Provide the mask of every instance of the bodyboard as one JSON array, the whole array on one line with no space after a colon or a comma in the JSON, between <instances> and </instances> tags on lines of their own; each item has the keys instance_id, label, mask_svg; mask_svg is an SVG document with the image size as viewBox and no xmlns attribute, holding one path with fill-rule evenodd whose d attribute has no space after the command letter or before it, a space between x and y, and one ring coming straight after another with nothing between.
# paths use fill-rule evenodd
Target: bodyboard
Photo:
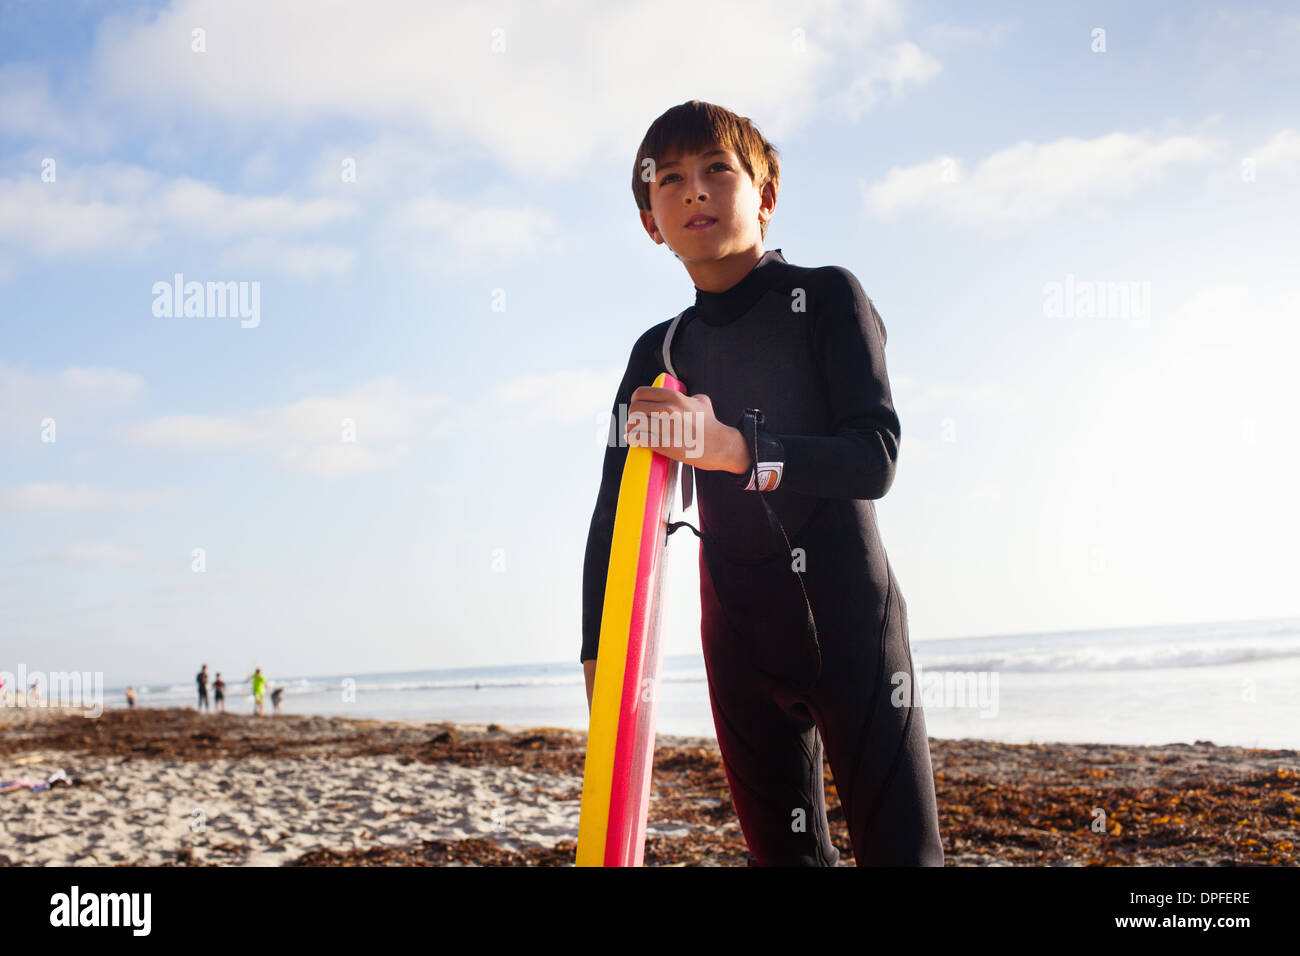
<instances>
[{"instance_id":1,"label":"bodyboard","mask_svg":"<svg viewBox=\"0 0 1300 956\"><path fill-rule=\"evenodd\" d=\"M576 859L577 866L642 866L653 760L655 711L661 658L660 605L668 522L680 463L645 446L629 446L620 486L605 591L585 764ZM671 375L660 373L653 385L685 392L685 385Z\"/></svg>"}]
</instances>

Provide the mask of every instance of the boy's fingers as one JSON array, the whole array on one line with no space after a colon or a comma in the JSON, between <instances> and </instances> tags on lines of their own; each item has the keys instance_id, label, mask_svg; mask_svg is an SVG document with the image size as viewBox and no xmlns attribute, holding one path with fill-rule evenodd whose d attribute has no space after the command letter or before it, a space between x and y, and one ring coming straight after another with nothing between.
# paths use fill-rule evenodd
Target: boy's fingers
<instances>
[{"instance_id":1,"label":"boy's fingers","mask_svg":"<svg viewBox=\"0 0 1300 956\"><path fill-rule=\"evenodd\" d=\"M628 407L628 416L636 412L650 414L667 410L689 410L689 402L681 393L668 389L644 386L637 389L632 395ZM637 396L644 388L645 394Z\"/></svg>"},{"instance_id":2,"label":"boy's fingers","mask_svg":"<svg viewBox=\"0 0 1300 956\"><path fill-rule=\"evenodd\" d=\"M678 391L661 387L647 386L640 386L630 395L631 403L665 404L675 402L674 396L685 397Z\"/></svg>"}]
</instances>

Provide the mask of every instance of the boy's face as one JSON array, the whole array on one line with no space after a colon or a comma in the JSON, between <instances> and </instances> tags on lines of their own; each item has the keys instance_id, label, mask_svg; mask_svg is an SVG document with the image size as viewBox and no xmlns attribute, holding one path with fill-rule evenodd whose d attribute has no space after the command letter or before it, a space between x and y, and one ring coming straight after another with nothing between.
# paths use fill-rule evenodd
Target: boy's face
<instances>
[{"instance_id":1,"label":"boy's face","mask_svg":"<svg viewBox=\"0 0 1300 956\"><path fill-rule=\"evenodd\" d=\"M669 155L656 164L654 180L649 183L650 210L640 212L643 225L656 243L666 243L683 262L706 262L720 259L762 245L760 221L769 219L775 206L775 191L770 183L765 185L761 194L734 152L714 146L692 156L679 154ZM704 216L712 221L701 225L695 220Z\"/></svg>"}]
</instances>

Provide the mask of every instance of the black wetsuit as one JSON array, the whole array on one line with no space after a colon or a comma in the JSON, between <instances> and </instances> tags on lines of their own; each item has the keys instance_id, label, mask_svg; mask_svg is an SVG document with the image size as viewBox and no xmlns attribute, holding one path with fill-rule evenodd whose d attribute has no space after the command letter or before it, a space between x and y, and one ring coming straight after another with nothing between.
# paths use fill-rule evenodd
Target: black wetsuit
<instances>
[{"instance_id":1,"label":"black wetsuit","mask_svg":"<svg viewBox=\"0 0 1300 956\"><path fill-rule=\"evenodd\" d=\"M198 686L199 710L210 709L208 699L208 679L207 674L201 671L196 675L196 679Z\"/></svg>"},{"instance_id":2,"label":"black wetsuit","mask_svg":"<svg viewBox=\"0 0 1300 956\"><path fill-rule=\"evenodd\" d=\"M668 370L685 384L689 395L708 394L718 420L741 427L744 409L761 408L766 422L754 434L770 491L746 490L753 476L693 468L703 542L700 549L701 637L717 738L752 865L834 866L839 854L829 840L822 775L823 740L859 865L943 865L943 856L927 736L921 706L894 706L890 699L902 677L912 675L906 605L880 539L873 502L892 485L901 433L886 374L884 325L854 275L843 267L805 268L788 264L778 249L768 251L742 280L721 294L696 290L695 307L646 331L635 343L614 404L600 490L591 522L584 565L582 661L596 658L617 497L627 451L617 412L636 389ZM760 495L771 505L794 551L794 560L769 520ZM819 654L820 671L800 669ZM662 346L672 326L670 362ZM810 608L816 634L804 626Z\"/></svg>"}]
</instances>

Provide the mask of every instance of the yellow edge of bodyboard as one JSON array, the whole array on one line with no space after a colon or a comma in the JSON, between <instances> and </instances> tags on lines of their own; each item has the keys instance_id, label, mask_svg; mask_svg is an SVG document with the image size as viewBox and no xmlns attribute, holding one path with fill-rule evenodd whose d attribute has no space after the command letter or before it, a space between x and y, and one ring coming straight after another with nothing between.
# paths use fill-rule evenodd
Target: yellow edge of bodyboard
<instances>
[{"instance_id":1,"label":"yellow edge of bodyboard","mask_svg":"<svg viewBox=\"0 0 1300 956\"><path fill-rule=\"evenodd\" d=\"M632 588L608 586L612 580L635 580L640 553L649 473L655 451L645 446L629 446L624 468L611 543L610 561L602 617L588 738L576 860L576 866L603 866L605 856L613 767L628 646L633 599ZM665 375L660 372L653 385L661 388ZM614 577L614 569L625 569L626 577Z\"/></svg>"}]
</instances>

